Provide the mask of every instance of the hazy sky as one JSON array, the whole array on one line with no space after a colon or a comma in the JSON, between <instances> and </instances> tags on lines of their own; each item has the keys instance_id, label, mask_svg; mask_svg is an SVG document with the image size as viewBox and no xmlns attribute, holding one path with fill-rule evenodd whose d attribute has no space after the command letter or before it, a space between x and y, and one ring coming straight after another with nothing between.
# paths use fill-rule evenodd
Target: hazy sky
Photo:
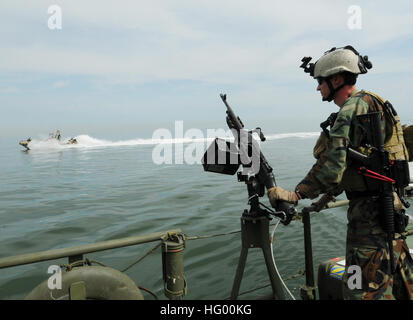
<instances>
[{"instance_id":1,"label":"hazy sky","mask_svg":"<svg viewBox=\"0 0 413 320\"><path fill-rule=\"evenodd\" d=\"M269 133L317 130L319 123L338 108L334 104L322 103L316 88L316 82L299 68L302 56L312 56L315 62L327 49L351 44L364 55L368 55L374 66L368 74L360 76L358 87L374 91L390 100L399 112L403 123L413 124L413 108L410 96L412 83L413 1L362 1L294 1L190 0L112 1L2 0L0 6L0 136L24 136L46 133L58 128L69 135L102 132L128 131L132 138L144 135L150 136L156 128L174 126L174 121L183 120L186 129L193 127L203 128L224 127L225 109L218 94L225 91L231 104L249 127L261 126ZM58 5L61 10L61 29L50 29L50 19L56 16L56 12L47 12L51 5ZM357 5L361 12L352 10L351 5Z\"/></svg>"}]
</instances>

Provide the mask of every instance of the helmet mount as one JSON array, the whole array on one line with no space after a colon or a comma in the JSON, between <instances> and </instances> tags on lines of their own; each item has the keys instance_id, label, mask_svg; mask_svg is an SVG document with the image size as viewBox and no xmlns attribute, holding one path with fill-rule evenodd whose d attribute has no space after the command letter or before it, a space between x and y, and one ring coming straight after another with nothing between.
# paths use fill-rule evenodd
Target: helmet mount
<instances>
[{"instance_id":1,"label":"helmet mount","mask_svg":"<svg viewBox=\"0 0 413 320\"><path fill-rule=\"evenodd\" d=\"M300 68L303 68L305 73L309 73L313 78L314 74L314 63L308 63L311 61L312 57L303 57L301 61L302 62L303 62L300 66Z\"/></svg>"}]
</instances>

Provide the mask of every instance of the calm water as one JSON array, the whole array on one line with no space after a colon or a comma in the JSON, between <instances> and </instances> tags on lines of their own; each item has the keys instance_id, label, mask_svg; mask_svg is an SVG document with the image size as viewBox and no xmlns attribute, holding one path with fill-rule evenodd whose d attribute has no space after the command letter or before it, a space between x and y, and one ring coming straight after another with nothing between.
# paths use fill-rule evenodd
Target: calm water
<instances>
[{"instance_id":1,"label":"calm water","mask_svg":"<svg viewBox=\"0 0 413 320\"><path fill-rule=\"evenodd\" d=\"M245 184L238 182L236 177L204 172L201 164L178 164L183 156L175 158L172 164L155 164L152 156L155 146L148 140L139 139L123 140L107 140L83 135L77 137L79 144L75 146L63 146L38 140L33 140L33 149L28 152L22 151L16 140L1 140L0 171L1 178L0 187L0 257L73 246L179 228L189 236L208 235L229 232L240 229L240 216L247 204L247 193ZM241 247L240 233L208 239L188 241L184 252L185 273L188 287L187 299L224 299L229 297ZM270 135L261 148L275 171L277 184L285 188L293 188L313 165L312 150L317 134ZM314 258L315 265L330 258L345 254L346 208L339 208L313 215L312 222ZM0 299L22 299L37 285L48 278L47 269L49 265L67 263L66 258L0 270ZM286 278L304 269L304 256L302 222L294 222L287 226L280 225L275 234L274 254L281 276ZM126 272L136 283L151 290L164 300L160 248L133 268ZM156 244L152 243L143 245L88 254L87 257L118 269L124 269ZM240 292L269 284L268 277L261 250L250 250ZM305 283L305 277L285 282L298 299L300 286ZM269 287L239 297L247 299L258 297L268 293ZM184 152L191 143L186 143L182 145ZM300 203L299 209L311 202ZM210 144L205 141L203 151ZM178 144L170 144L174 151ZM261 201L268 204L266 196Z\"/></svg>"}]
</instances>

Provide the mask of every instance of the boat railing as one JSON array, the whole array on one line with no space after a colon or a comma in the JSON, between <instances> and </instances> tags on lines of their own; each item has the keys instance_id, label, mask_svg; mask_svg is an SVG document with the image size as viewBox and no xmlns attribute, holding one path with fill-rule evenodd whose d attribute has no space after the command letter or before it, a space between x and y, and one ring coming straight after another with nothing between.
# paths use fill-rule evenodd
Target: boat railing
<instances>
[{"instance_id":1,"label":"boat railing","mask_svg":"<svg viewBox=\"0 0 413 320\"><path fill-rule=\"evenodd\" d=\"M183 257L182 252L185 246L185 237L180 229L171 230L153 233L145 235L123 238L82 245L66 248L55 249L0 258L0 269L30 264L39 262L64 258L68 258L68 265L63 265L70 268L77 265L82 264L84 254L142 244L152 242L161 241L155 248L162 244L162 258L164 286L165 295L172 300L178 299L186 294L186 284L184 280ZM123 272L138 262L136 262L121 272ZM175 281L179 278L184 281Z\"/></svg>"},{"instance_id":2,"label":"boat railing","mask_svg":"<svg viewBox=\"0 0 413 320\"><path fill-rule=\"evenodd\" d=\"M68 265L63 265L69 268L83 262L83 255L90 253L142 244L152 242L159 242L156 246L150 250L142 257L121 271L124 272L139 262L162 245L162 265L164 285L164 292L166 297L172 300L181 299L187 292L186 282L184 272L183 251L186 245L186 240L193 240L213 238L242 232L239 230L235 230L231 232L200 236L187 236L179 229L173 229L144 235L115 239L65 248L55 249L0 258L0 269L24 265L63 258L68 258ZM328 209L347 206L349 202L348 200L329 201L322 209L317 208L314 204L301 209L295 220L302 220L304 229L305 267L306 284L301 289L301 297L304 299L315 299L314 267L313 265L311 231L310 213L317 212ZM413 234L413 228L404 233L405 237Z\"/></svg>"}]
</instances>

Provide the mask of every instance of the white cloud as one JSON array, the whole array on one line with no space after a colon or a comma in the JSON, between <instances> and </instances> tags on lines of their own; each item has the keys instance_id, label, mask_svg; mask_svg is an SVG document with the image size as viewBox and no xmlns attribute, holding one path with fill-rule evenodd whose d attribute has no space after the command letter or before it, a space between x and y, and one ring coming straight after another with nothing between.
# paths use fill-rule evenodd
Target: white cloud
<instances>
[{"instance_id":1,"label":"white cloud","mask_svg":"<svg viewBox=\"0 0 413 320\"><path fill-rule=\"evenodd\" d=\"M403 10L383 1L381 6L378 2L362 4L363 20L363 30L350 31L347 27L348 8L352 3L345 1L260 1L234 0L220 1L216 0L126 1L54 1L62 7L63 29L59 31L47 31L47 10L51 1L42 0L26 2L9 0L2 3L4 13L30 23L36 22L33 32L19 34L21 42L1 43L0 60L0 71L24 71L42 73L73 74L112 77L120 81L146 81L185 79L217 82L244 82L256 77L302 79L302 75L297 71L301 58L308 54L316 59L326 50L332 47L355 43L355 47L365 54L371 48L388 50L385 43L411 35L413 29L408 27L413 19L413 15ZM382 57L382 70L390 70L399 58L396 54ZM404 58L403 70L413 68L408 58ZM407 1L404 6L411 6Z\"/></svg>"},{"instance_id":2,"label":"white cloud","mask_svg":"<svg viewBox=\"0 0 413 320\"><path fill-rule=\"evenodd\" d=\"M104 110L98 115L114 122L124 119L122 115L129 120L139 108L139 119L143 122L154 119L153 113L161 114L164 118L185 117L196 117L203 112L203 120L222 115L212 115L211 108L220 109L219 90L226 91L237 109L253 117L262 117L261 111L254 113L257 107L265 109L266 121L289 116L306 117L334 112L336 105L322 103L314 82L299 67L302 56L312 56L315 60L331 47L351 44L363 54L369 55L374 67L359 83L366 89L376 90L392 101L403 114L412 114L409 108L409 85L413 67L411 59L413 24L413 2L364 1L360 4L363 22L361 30L348 30L348 6L358 4L348 0L285 1L265 0L157 0L89 1L37 0L3 0L0 15L0 88L4 88L2 93L19 93L2 96L2 105L14 106L14 110L36 107L38 119L57 122L48 112L47 105L55 111L64 106L77 110L86 116L96 114L96 109ZM49 30L47 26L49 6L55 4L62 7L62 30ZM18 111L9 113L10 122L18 123ZM61 105L55 107L55 101L61 101ZM193 101L197 101L197 108L193 107ZM174 80L190 80L182 83ZM187 83L191 90L185 91ZM68 90L55 90L63 87Z\"/></svg>"}]
</instances>

